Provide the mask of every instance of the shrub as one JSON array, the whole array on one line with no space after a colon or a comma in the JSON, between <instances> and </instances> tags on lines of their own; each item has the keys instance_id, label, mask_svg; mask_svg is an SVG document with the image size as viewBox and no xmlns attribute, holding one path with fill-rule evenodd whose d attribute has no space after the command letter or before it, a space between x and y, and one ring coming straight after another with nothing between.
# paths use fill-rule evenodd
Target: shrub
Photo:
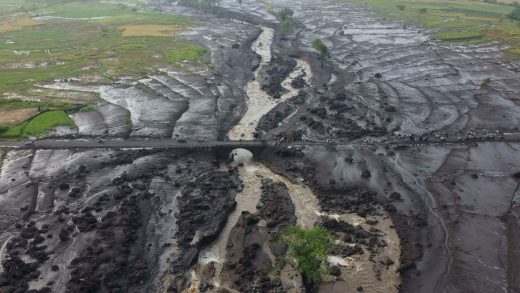
<instances>
[{"instance_id":1,"label":"shrub","mask_svg":"<svg viewBox=\"0 0 520 293\"><path fill-rule=\"evenodd\" d=\"M520 8L517 8L510 13L512 14L509 14L509 18L513 19L514 20L520 21Z\"/></svg>"},{"instance_id":2,"label":"shrub","mask_svg":"<svg viewBox=\"0 0 520 293\"><path fill-rule=\"evenodd\" d=\"M8 130L9 130L10 127L6 125L1 125L0 123L0 134L6 132Z\"/></svg>"},{"instance_id":3,"label":"shrub","mask_svg":"<svg viewBox=\"0 0 520 293\"><path fill-rule=\"evenodd\" d=\"M396 6L397 8L398 9L402 11L404 11L406 8L406 6L401 4Z\"/></svg>"},{"instance_id":4,"label":"shrub","mask_svg":"<svg viewBox=\"0 0 520 293\"><path fill-rule=\"evenodd\" d=\"M86 105L82 107L78 110L81 112L88 112L95 111L97 110L96 106L92 105Z\"/></svg>"},{"instance_id":5,"label":"shrub","mask_svg":"<svg viewBox=\"0 0 520 293\"><path fill-rule=\"evenodd\" d=\"M427 13L428 9L427 11L427 8L420 8L419 11L419 13L423 14Z\"/></svg>"}]
</instances>

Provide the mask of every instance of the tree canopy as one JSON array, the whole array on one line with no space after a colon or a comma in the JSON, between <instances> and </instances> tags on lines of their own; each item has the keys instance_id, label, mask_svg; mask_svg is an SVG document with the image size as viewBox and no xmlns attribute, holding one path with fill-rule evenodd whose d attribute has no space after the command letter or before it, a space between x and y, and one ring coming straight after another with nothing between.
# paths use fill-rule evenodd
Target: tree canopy
<instances>
[{"instance_id":1,"label":"tree canopy","mask_svg":"<svg viewBox=\"0 0 520 293\"><path fill-rule=\"evenodd\" d=\"M279 11L278 16L279 20L282 21L289 19L291 19L291 21L294 14L294 11L289 8L285 7Z\"/></svg>"},{"instance_id":2,"label":"tree canopy","mask_svg":"<svg viewBox=\"0 0 520 293\"><path fill-rule=\"evenodd\" d=\"M306 282L312 285L319 284L322 280L322 275L324 271L322 264L327 260L327 252L333 240L331 233L327 230L319 226L310 229L306 229L295 226L289 226L281 233L281 240L288 245L288 250L287 255L290 261L294 262L297 268Z\"/></svg>"}]
</instances>

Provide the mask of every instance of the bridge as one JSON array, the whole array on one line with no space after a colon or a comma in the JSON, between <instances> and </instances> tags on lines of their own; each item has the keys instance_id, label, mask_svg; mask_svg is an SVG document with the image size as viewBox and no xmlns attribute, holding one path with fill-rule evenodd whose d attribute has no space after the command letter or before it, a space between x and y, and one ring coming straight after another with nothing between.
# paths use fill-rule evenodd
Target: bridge
<instances>
[{"instance_id":1,"label":"bridge","mask_svg":"<svg viewBox=\"0 0 520 293\"><path fill-rule=\"evenodd\" d=\"M0 140L0 148L15 149L33 149L46 150L69 149L153 149L188 150L202 150L215 151L222 155L228 156L231 151L238 148L243 148L249 150L255 155L259 154L261 151L269 147L277 146L272 142L250 141L189 141L183 142L173 139L157 139L135 138L133 139L50 139L30 141L30 140L15 141L11 140Z\"/></svg>"},{"instance_id":2,"label":"bridge","mask_svg":"<svg viewBox=\"0 0 520 293\"><path fill-rule=\"evenodd\" d=\"M256 155L268 148L274 148L278 146L272 141L264 142L258 141L181 141L174 139L158 139L138 138L120 139L112 138L108 139L92 138L76 138L74 139L63 139L23 140L19 141L11 140L0 140L0 149L46 149L50 150L57 149L135 149L137 148L144 149L201 150L208 150L217 152L220 155L228 156L231 151L238 148L244 148ZM404 148L415 145L458 144L462 144L480 142L509 142L520 143L520 133L512 133L506 134L501 138L488 138L466 141L462 141L452 138L441 140L417 141L413 141L406 139L398 139L382 141L359 140L355 141L343 142L298 141L294 142L283 143L282 146L302 147L347 146L391 146L399 148Z\"/></svg>"},{"instance_id":3,"label":"bridge","mask_svg":"<svg viewBox=\"0 0 520 293\"><path fill-rule=\"evenodd\" d=\"M174 139L155 139L141 138L119 139L112 138L108 139L92 138L77 138L75 139L56 139L30 140L23 140L19 141L11 140L0 140L0 149L22 149L45 150L72 149L80 150L95 149L163 149L185 151L202 151L202 150L215 152L219 158L227 157L234 149L241 148L249 150L255 156L259 155L264 149L280 147L275 142L271 141L265 142L257 141L181 141ZM281 146L302 147L310 146L319 147L349 145L370 145L360 141L346 143L342 143L311 141L298 141L280 144Z\"/></svg>"}]
</instances>

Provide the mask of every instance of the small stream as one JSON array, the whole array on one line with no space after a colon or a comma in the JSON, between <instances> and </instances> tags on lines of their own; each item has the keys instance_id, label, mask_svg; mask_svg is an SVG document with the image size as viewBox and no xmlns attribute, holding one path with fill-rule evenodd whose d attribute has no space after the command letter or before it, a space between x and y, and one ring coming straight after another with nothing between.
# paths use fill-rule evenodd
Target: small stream
<instances>
[{"instance_id":1,"label":"small stream","mask_svg":"<svg viewBox=\"0 0 520 293\"><path fill-rule=\"evenodd\" d=\"M280 99L275 99L269 96L266 92L262 90L259 80L259 73L264 65L269 64L272 58L271 51L271 46L273 41L274 33L273 29L262 26L262 32L252 45L252 50L256 53L261 56L261 61L254 74L255 79L247 83L246 92L249 99L246 112L238 123L229 131L228 136L230 140L253 140L255 131L260 119L280 103L298 94L298 89L291 87L291 81L303 73L305 82L309 82L312 77L310 65L305 61L300 59L296 59L297 63L296 67L282 83L282 87L287 91Z\"/></svg>"}]
</instances>

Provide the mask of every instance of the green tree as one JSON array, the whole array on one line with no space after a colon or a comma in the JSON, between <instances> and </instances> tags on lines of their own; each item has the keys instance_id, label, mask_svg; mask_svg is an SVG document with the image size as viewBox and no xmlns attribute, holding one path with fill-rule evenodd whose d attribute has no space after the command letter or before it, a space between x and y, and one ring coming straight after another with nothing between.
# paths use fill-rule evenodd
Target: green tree
<instances>
[{"instance_id":1,"label":"green tree","mask_svg":"<svg viewBox=\"0 0 520 293\"><path fill-rule=\"evenodd\" d=\"M289 8L285 7L283 9L282 8L278 14L278 17L280 21L282 21L288 19L292 19L293 15L294 15L294 11Z\"/></svg>"},{"instance_id":2,"label":"green tree","mask_svg":"<svg viewBox=\"0 0 520 293\"><path fill-rule=\"evenodd\" d=\"M289 31L293 24L292 21L292 19L287 19L285 20L280 22L280 29L282 33L282 38L284 38L285 40L286 35Z\"/></svg>"},{"instance_id":3,"label":"green tree","mask_svg":"<svg viewBox=\"0 0 520 293\"><path fill-rule=\"evenodd\" d=\"M293 18L294 12L289 8L283 8L278 14L279 23L281 32L282 32L282 36L284 39L286 35L292 26L293 24Z\"/></svg>"},{"instance_id":4,"label":"green tree","mask_svg":"<svg viewBox=\"0 0 520 293\"><path fill-rule=\"evenodd\" d=\"M325 271L323 264L327 258L327 252L333 240L331 233L327 230L319 226L310 229L306 229L295 226L289 226L282 231L281 240L288 245L288 249L287 254L288 260L294 263L301 274L306 287L311 290L316 287L322 280L322 275Z\"/></svg>"}]
</instances>

